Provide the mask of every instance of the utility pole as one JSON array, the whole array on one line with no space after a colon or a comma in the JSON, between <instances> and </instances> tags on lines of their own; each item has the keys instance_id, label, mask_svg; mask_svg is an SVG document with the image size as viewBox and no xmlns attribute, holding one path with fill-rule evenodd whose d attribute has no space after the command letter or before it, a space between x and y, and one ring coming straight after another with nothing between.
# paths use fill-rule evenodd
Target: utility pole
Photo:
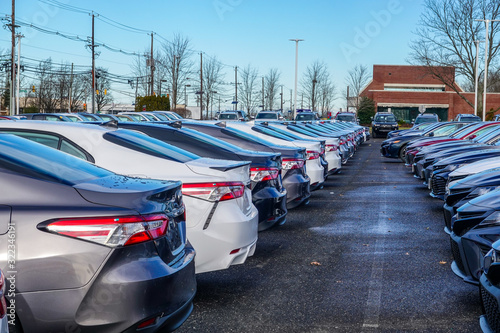
<instances>
[{"instance_id":1,"label":"utility pole","mask_svg":"<svg viewBox=\"0 0 500 333\"><path fill-rule=\"evenodd\" d=\"M17 64L17 80L16 99L16 114L19 114L19 103L20 83L20 54L21 38L25 37L21 34L16 34L16 36L18 39L18 50L17 59L18 57Z\"/></svg>"},{"instance_id":2,"label":"utility pole","mask_svg":"<svg viewBox=\"0 0 500 333\"><path fill-rule=\"evenodd\" d=\"M281 91L280 96L281 98L280 111L283 112L283 85L281 85Z\"/></svg>"},{"instance_id":3,"label":"utility pole","mask_svg":"<svg viewBox=\"0 0 500 333\"><path fill-rule=\"evenodd\" d=\"M11 71L10 94L10 107L9 111L10 115L13 115L14 109L14 102L15 104L14 96L14 92L15 70L15 27L16 29L15 22L15 0L12 0L12 4L11 27L11 40L12 44L11 53Z\"/></svg>"},{"instance_id":4,"label":"utility pole","mask_svg":"<svg viewBox=\"0 0 500 333\"><path fill-rule=\"evenodd\" d=\"M94 21L95 15L92 11L92 35L91 40L92 60L92 91L91 89L92 97L92 109L91 113L95 113L95 95L96 91L95 86L95 49L94 28Z\"/></svg>"},{"instance_id":5,"label":"utility pole","mask_svg":"<svg viewBox=\"0 0 500 333\"><path fill-rule=\"evenodd\" d=\"M477 115L478 97L478 85L479 73L478 75L479 67L479 45L480 41L476 40L475 42L474 40L476 47L476 57L475 62L476 60L475 69L475 94L474 111L474 115L478 116Z\"/></svg>"},{"instance_id":6,"label":"utility pole","mask_svg":"<svg viewBox=\"0 0 500 333\"><path fill-rule=\"evenodd\" d=\"M238 98L237 87L237 68L239 67L235 66L235 99L234 108L235 112L237 109Z\"/></svg>"},{"instance_id":7,"label":"utility pole","mask_svg":"<svg viewBox=\"0 0 500 333\"><path fill-rule=\"evenodd\" d=\"M311 111L315 112L315 101L316 103L315 96L315 88L317 82L319 82L315 79L313 79L312 82L312 97L311 99L312 109Z\"/></svg>"},{"instance_id":8,"label":"utility pole","mask_svg":"<svg viewBox=\"0 0 500 333\"><path fill-rule=\"evenodd\" d=\"M199 94L200 100L200 120L204 119L203 118L203 78L203 65L202 56L202 52L200 52L200 90Z\"/></svg>"},{"instance_id":9,"label":"utility pole","mask_svg":"<svg viewBox=\"0 0 500 333\"><path fill-rule=\"evenodd\" d=\"M139 77L136 78L135 94L135 104L137 104L138 87L138 83Z\"/></svg>"},{"instance_id":10,"label":"utility pole","mask_svg":"<svg viewBox=\"0 0 500 333\"><path fill-rule=\"evenodd\" d=\"M68 113L71 113L72 94L73 76L73 71L74 65L72 62L71 69L70 83L69 94L69 98Z\"/></svg>"},{"instance_id":11,"label":"utility pole","mask_svg":"<svg viewBox=\"0 0 500 333\"><path fill-rule=\"evenodd\" d=\"M290 110L292 110L292 95L293 93L291 88L290 90ZM292 111L292 115L293 115L293 111Z\"/></svg>"},{"instance_id":12,"label":"utility pole","mask_svg":"<svg viewBox=\"0 0 500 333\"><path fill-rule=\"evenodd\" d=\"M266 109L265 108L265 104L264 91L265 90L264 87L265 89L264 82L265 84L264 79L264 77L262 77L262 110Z\"/></svg>"},{"instance_id":13,"label":"utility pole","mask_svg":"<svg viewBox=\"0 0 500 333\"><path fill-rule=\"evenodd\" d=\"M150 58L151 82L150 95L152 96L154 93L154 73L155 67L154 67L153 48L153 32L151 32L151 45Z\"/></svg>"},{"instance_id":14,"label":"utility pole","mask_svg":"<svg viewBox=\"0 0 500 333\"><path fill-rule=\"evenodd\" d=\"M173 104L172 102L174 110L175 109L177 104L177 60L178 56L174 54L173 58L173 62L172 79L172 90L173 100L172 98Z\"/></svg>"},{"instance_id":15,"label":"utility pole","mask_svg":"<svg viewBox=\"0 0 500 333\"><path fill-rule=\"evenodd\" d=\"M351 87L347 86L347 93L346 108L346 112L349 112L349 98L350 88Z\"/></svg>"}]
</instances>

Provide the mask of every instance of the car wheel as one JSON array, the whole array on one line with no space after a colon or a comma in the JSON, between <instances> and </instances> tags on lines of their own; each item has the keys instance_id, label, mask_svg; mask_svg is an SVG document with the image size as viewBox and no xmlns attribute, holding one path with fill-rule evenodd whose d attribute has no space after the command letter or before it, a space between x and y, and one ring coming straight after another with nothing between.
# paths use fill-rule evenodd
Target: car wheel
<instances>
[{"instance_id":1,"label":"car wheel","mask_svg":"<svg viewBox=\"0 0 500 333\"><path fill-rule=\"evenodd\" d=\"M403 162L407 161L405 159L406 149L407 145L403 145L405 146L402 146L399 152L399 158L400 158L402 162Z\"/></svg>"}]
</instances>

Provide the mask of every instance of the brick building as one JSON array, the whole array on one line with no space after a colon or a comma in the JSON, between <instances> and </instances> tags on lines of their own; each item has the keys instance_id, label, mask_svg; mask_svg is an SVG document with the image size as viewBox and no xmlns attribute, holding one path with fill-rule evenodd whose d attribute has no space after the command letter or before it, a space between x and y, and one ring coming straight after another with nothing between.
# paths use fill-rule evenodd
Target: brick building
<instances>
[{"instance_id":1,"label":"brick building","mask_svg":"<svg viewBox=\"0 0 500 333\"><path fill-rule=\"evenodd\" d=\"M419 110L425 108L425 113L436 113L443 120L452 120L458 113L474 113L474 109L454 91L435 78L426 71L425 67L419 66L373 65L373 79L359 95L374 99L377 112L392 111L398 119L410 122L419 114ZM500 108L500 93L489 93L487 97L487 110ZM440 71L454 80L455 76L455 67L441 67ZM465 92L454 82L456 88L470 101L474 101L474 92Z\"/></svg>"}]
</instances>

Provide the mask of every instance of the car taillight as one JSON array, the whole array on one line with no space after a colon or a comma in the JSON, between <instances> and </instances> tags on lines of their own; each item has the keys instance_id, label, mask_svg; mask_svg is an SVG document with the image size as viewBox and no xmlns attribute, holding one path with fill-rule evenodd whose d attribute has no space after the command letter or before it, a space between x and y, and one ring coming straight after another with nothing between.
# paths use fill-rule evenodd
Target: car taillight
<instances>
[{"instance_id":1,"label":"car taillight","mask_svg":"<svg viewBox=\"0 0 500 333\"><path fill-rule=\"evenodd\" d=\"M309 160L318 159L320 155L320 153L316 151L307 151L306 154L306 159Z\"/></svg>"},{"instance_id":2,"label":"car taillight","mask_svg":"<svg viewBox=\"0 0 500 333\"><path fill-rule=\"evenodd\" d=\"M0 319L4 317L6 315L7 311L7 307L5 297L5 288L6 290L5 284L5 280L3 272L0 271Z\"/></svg>"},{"instance_id":3,"label":"car taillight","mask_svg":"<svg viewBox=\"0 0 500 333\"><path fill-rule=\"evenodd\" d=\"M138 215L128 216L104 217L74 218L58 219L41 228L53 233L76 238L100 244L111 247L126 246L160 238L165 235L168 229L169 218L164 214L152 214L142 216Z\"/></svg>"},{"instance_id":4,"label":"car taillight","mask_svg":"<svg viewBox=\"0 0 500 333\"><path fill-rule=\"evenodd\" d=\"M299 169L303 167L305 162L303 159L288 159L284 158L282 162L282 166L283 170Z\"/></svg>"},{"instance_id":5,"label":"car taillight","mask_svg":"<svg viewBox=\"0 0 500 333\"><path fill-rule=\"evenodd\" d=\"M326 145L326 152L337 151L338 147L335 145Z\"/></svg>"},{"instance_id":6,"label":"car taillight","mask_svg":"<svg viewBox=\"0 0 500 333\"><path fill-rule=\"evenodd\" d=\"M257 182L266 181L278 178L279 170L278 168L251 168L250 171L250 177L253 182Z\"/></svg>"},{"instance_id":7,"label":"car taillight","mask_svg":"<svg viewBox=\"0 0 500 333\"><path fill-rule=\"evenodd\" d=\"M218 182L214 183L188 183L182 185L182 191L183 195L192 196L200 198L212 202L229 200L239 198L244 195L244 191L245 185L241 182Z\"/></svg>"}]
</instances>

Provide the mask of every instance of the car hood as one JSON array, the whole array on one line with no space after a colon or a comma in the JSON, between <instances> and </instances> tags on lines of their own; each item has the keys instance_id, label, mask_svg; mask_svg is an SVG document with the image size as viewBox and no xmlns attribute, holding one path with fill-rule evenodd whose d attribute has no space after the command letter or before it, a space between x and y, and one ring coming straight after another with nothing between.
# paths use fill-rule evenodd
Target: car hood
<instances>
[{"instance_id":1,"label":"car hood","mask_svg":"<svg viewBox=\"0 0 500 333\"><path fill-rule=\"evenodd\" d=\"M485 210L498 209L500 206L500 195L499 190L494 190L471 200L466 204L459 209L459 211L464 211L464 212L481 210Z\"/></svg>"},{"instance_id":2,"label":"car hood","mask_svg":"<svg viewBox=\"0 0 500 333\"><path fill-rule=\"evenodd\" d=\"M451 164L466 163L469 161L474 161L478 159L489 158L489 157L500 156L500 149L496 148L497 149L483 149L486 147L481 147L484 148L479 150L473 151L469 151L456 155L445 158L435 163L436 166L445 166Z\"/></svg>"},{"instance_id":3,"label":"car hood","mask_svg":"<svg viewBox=\"0 0 500 333\"><path fill-rule=\"evenodd\" d=\"M471 189L471 188L491 186L500 186L500 168L495 168L474 174L462 179L458 180L452 184L450 184L450 190Z\"/></svg>"},{"instance_id":4,"label":"car hood","mask_svg":"<svg viewBox=\"0 0 500 333\"><path fill-rule=\"evenodd\" d=\"M488 158L472 163L466 165L456 169L450 175L450 177L462 176L466 175L475 174L487 170L495 168L500 167L500 159L497 157Z\"/></svg>"}]
</instances>

